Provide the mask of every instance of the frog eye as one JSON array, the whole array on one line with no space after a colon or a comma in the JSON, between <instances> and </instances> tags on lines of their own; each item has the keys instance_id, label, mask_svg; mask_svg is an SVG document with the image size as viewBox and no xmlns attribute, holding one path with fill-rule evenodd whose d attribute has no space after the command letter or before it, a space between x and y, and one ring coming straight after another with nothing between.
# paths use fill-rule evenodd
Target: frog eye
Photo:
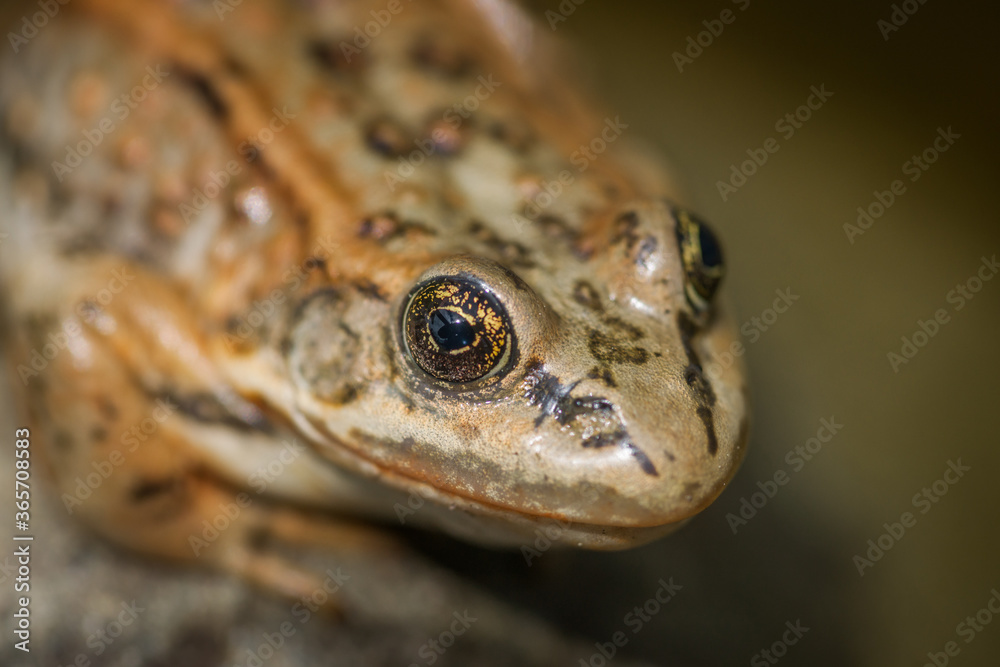
<instances>
[{"instance_id":1,"label":"frog eye","mask_svg":"<svg viewBox=\"0 0 1000 667\"><path fill-rule=\"evenodd\" d=\"M510 356L512 332L508 316L504 308L492 294L475 282L458 277L439 277L418 285L411 292L403 313L403 336L409 353L420 368L437 379L458 383L470 382L485 377L503 367Z\"/></svg>"},{"instance_id":2,"label":"frog eye","mask_svg":"<svg viewBox=\"0 0 1000 667\"><path fill-rule=\"evenodd\" d=\"M725 273L721 247L714 233L706 223L683 209L675 209L677 224L676 230L685 276L685 291L687 299L697 313L707 310Z\"/></svg>"}]
</instances>

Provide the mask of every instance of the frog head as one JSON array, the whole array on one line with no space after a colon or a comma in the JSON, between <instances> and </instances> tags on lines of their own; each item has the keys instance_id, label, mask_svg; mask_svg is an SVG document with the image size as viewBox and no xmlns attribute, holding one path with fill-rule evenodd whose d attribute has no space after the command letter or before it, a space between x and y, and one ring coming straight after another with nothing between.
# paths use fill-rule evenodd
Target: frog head
<instances>
[{"instance_id":1,"label":"frog head","mask_svg":"<svg viewBox=\"0 0 1000 667\"><path fill-rule=\"evenodd\" d=\"M513 264L492 244L470 245L436 260L388 294L363 294L364 290L330 289L315 292L296 309L283 345L298 415L321 443L321 451L337 463L431 500L427 516L460 532L473 532L468 525L491 526L483 540L514 541L540 522L558 522L557 540L591 548L624 548L664 534L711 503L733 476L742 458L747 435L747 409L743 368L729 353L737 332L718 294L724 262L717 238L705 221L666 201L642 200L621 208L586 235L571 235L555 243L524 236L529 260Z\"/></svg>"}]
</instances>

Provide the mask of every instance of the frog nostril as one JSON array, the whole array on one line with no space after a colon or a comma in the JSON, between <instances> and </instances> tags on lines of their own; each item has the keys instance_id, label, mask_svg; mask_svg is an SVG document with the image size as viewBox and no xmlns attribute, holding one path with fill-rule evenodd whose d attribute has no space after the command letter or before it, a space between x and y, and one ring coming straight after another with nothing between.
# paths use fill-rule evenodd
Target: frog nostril
<instances>
[{"instance_id":1,"label":"frog nostril","mask_svg":"<svg viewBox=\"0 0 1000 667\"><path fill-rule=\"evenodd\" d=\"M685 369L685 380L688 385L692 386L702 381L703 379L701 367L690 365Z\"/></svg>"}]
</instances>

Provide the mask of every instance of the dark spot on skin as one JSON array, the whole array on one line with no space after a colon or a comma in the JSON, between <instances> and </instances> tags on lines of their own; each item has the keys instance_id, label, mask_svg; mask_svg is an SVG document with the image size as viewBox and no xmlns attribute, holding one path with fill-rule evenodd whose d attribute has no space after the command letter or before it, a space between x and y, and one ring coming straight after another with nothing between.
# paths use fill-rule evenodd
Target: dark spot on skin
<instances>
[{"instance_id":1,"label":"dark spot on skin","mask_svg":"<svg viewBox=\"0 0 1000 667\"><path fill-rule=\"evenodd\" d=\"M360 335L355 331L349 327L346 323L342 322L338 322L338 328L350 337L356 340L360 340Z\"/></svg>"},{"instance_id":2,"label":"dark spot on skin","mask_svg":"<svg viewBox=\"0 0 1000 667\"><path fill-rule=\"evenodd\" d=\"M268 434L274 431L273 426L260 411L252 411L242 416L235 414L215 395L205 392L182 394L166 391L151 397L161 400L169 405L176 406L177 411L188 418L202 423L224 425L244 432L258 430Z\"/></svg>"},{"instance_id":3,"label":"dark spot on skin","mask_svg":"<svg viewBox=\"0 0 1000 667\"><path fill-rule=\"evenodd\" d=\"M571 245L570 249L573 257L582 262L590 261L594 254L597 248L590 242L589 237L579 236Z\"/></svg>"},{"instance_id":4,"label":"dark spot on skin","mask_svg":"<svg viewBox=\"0 0 1000 667\"><path fill-rule=\"evenodd\" d=\"M591 379L599 379L607 386L611 388L618 387L612 372L607 366L603 367L595 366L587 372L587 377Z\"/></svg>"},{"instance_id":5,"label":"dark spot on skin","mask_svg":"<svg viewBox=\"0 0 1000 667\"><path fill-rule=\"evenodd\" d=\"M709 406L714 406L716 399L713 388L705 376L700 366L691 364L685 370L685 382L699 394Z\"/></svg>"},{"instance_id":6,"label":"dark spot on skin","mask_svg":"<svg viewBox=\"0 0 1000 667\"><path fill-rule=\"evenodd\" d=\"M223 62L225 68L228 73L237 78L244 78L249 74L244 64L230 56L226 56Z\"/></svg>"},{"instance_id":7,"label":"dark spot on skin","mask_svg":"<svg viewBox=\"0 0 1000 667\"><path fill-rule=\"evenodd\" d=\"M682 494L686 499L690 499L693 495L701 486L701 482L688 482L684 485L683 494Z\"/></svg>"},{"instance_id":8,"label":"dark spot on skin","mask_svg":"<svg viewBox=\"0 0 1000 667\"><path fill-rule=\"evenodd\" d=\"M388 298L382 292L378 285L369 280L358 280L353 283L353 285L358 292L370 298L384 303Z\"/></svg>"},{"instance_id":9,"label":"dark spot on skin","mask_svg":"<svg viewBox=\"0 0 1000 667\"><path fill-rule=\"evenodd\" d=\"M106 438L108 433L106 429L99 426L97 426L92 429L91 428L90 437L93 442L101 442Z\"/></svg>"},{"instance_id":10,"label":"dark spot on skin","mask_svg":"<svg viewBox=\"0 0 1000 667\"><path fill-rule=\"evenodd\" d=\"M452 156L457 154L465 147L474 118L468 119L458 127L444 119L445 111L439 111L431 115L431 119L426 125L423 132L425 139L430 142L431 149L434 154L445 156Z\"/></svg>"},{"instance_id":11,"label":"dark spot on skin","mask_svg":"<svg viewBox=\"0 0 1000 667\"><path fill-rule=\"evenodd\" d=\"M519 267L534 267L534 263L530 258L530 251L520 242L504 240L485 224L474 219L469 225L468 229L470 234L499 255L503 261Z\"/></svg>"},{"instance_id":12,"label":"dark spot on skin","mask_svg":"<svg viewBox=\"0 0 1000 667\"><path fill-rule=\"evenodd\" d=\"M270 545L273 540L273 534L271 529L266 526L252 526L247 531L245 541L247 548L254 552L262 552Z\"/></svg>"},{"instance_id":13,"label":"dark spot on skin","mask_svg":"<svg viewBox=\"0 0 1000 667\"><path fill-rule=\"evenodd\" d=\"M345 40L331 40L329 41L315 41L308 44L306 48L308 56L324 71L337 74L356 72L362 69L366 64L365 51L353 52L348 55L339 45Z\"/></svg>"},{"instance_id":14,"label":"dark spot on skin","mask_svg":"<svg viewBox=\"0 0 1000 667\"><path fill-rule=\"evenodd\" d=\"M114 402L106 396L100 398L97 405L102 416L109 421L114 421L118 419L119 412Z\"/></svg>"},{"instance_id":15,"label":"dark spot on skin","mask_svg":"<svg viewBox=\"0 0 1000 667\"><path fill-rule=\"evenodd\" d=\"M303 268L308 272L317 270L322 274L326 273L327 267L327 261L323 258L314 256L310 256L304 261Z\"/></svg>"},{"instance_id":16,"label":"dark spot on skin","mask_svg":"<svg viewBox=\"0 0 1000 667\"><path fill-rule=\"evenodd\" d=\"M380 243L385 243L393 239L401 237L411 240L419 236L437 236L437 231L419 222L408 220L400 220L396 214L390 211L375 214L362 219L359 224L357 233L359 238L371 239Z\"/></svg>"},{"instance_id":17,"label":"dark spot on skin","mask_svg":"<svg viewBox=\"0 0 1000 667\"><path fill-rule=\"evenodd\" d=\"M517 274L505 266L499 265L499 269L504 275L513 285L518 291L525 291L529 289L529 287L525 281ZM544 300L540 295L536 297L544 302Z\"/></svg>"},{"instance_id":18,"label":"dark spot on skin","mask_svg":"<svg viewBox=\"0 0 1000 667\"><path fill-rule=\"evenodd\" d=\"M361 238L369 238L378 241L382 241L387 239L394 235L399 229L399 222L395 215L391 213L384 213L364 218L359 225L358 230L358 236Z\"/></svg>"},{"instance_id":19,"label":"dark spot on skin","mask_svg":"<svg viewBox=\"0 0 1000 667\"><path fill-rule=\"evenodd\" d=\"M655 236L649 235L643 239L636 254L635 263L641 265L645 265L650 256L657 250L658 242Z\"/></svg>"},{"instance_id":20,"label":"dark spot on skin","mask_svg":"<svg viewBox=\"0 0 1000 667\"><path fill-rule=\"evenodd\" d=\"M685 312L681 311L678 315L678 326L681 336L681 340L688 358L689 364L684 373L685 382L692 390L695 399L698 404L697 413L705 426L709 453L714 456L717 452L718 446L717 436L715 430L712 409L716 401L716 396L710 382L704 374L700 359L692 343L692 339L699 331L697 326Z\"/></svg>"},{"instance_id":21,"label":"dark spot on skin","mask_svg":"<svg viewBox=\"0 0 1000 667\"><path fill-rule=\"evenodd\" d=\"M164 479L142 479L133 486L130 493L132 501L139 503L147 501L157 496L172 493L179 489L182 483L180 479L176 477L171 477Z\"/></svg>"},{"instance_id":22,"label":"dark spot on skin","mask_svg":"<svg viewBox=\"0 0 1000 667\"><path fill-rule=\"evenodd\" d=\"M516 153L523 154L527 152L537 140L533 130L524 122L520 120L508 120L506 121L496 121L490 124L487 130L488 135L495 140L500 142L507 146Z\"/></svg>"},{"instance_id":23,"label":"dark spot on skin","mask_svg":"<svg viewBox=\"0 0 1000 667\"><path fill-rule=\"evenodd\" d=\"M445 78L454 79L464 77L472 72L474 64L473 59L454 45L448 43L439 36L423 35L415 43L410 52L411 60L418 68Z\"/></svg>"},{"instance_id":24,"label":"dark spot on skin","mask_svg":"<svg viewBox=\"0 0 1000 667\"><path fill-rule=\"evenodd\" d=\"M630 441L626 432L622 431L616 431L609 434L599 434L584 440L583 446L589 448L600 448L608 446L618 446L627 449L630 453L637 461L644 472L649 475L654 476L658 476L658 472L651 461L645 453Z\"/></svg>"},{"instance_id":25,"label":"dark spot on skin","mask_svg":"<svg viewBox=\"0 0 1000 667\"><path fill-rule=\"evenodd\" d=\"M615 413L614 405L608 399L601 397L573 397L571 393L578 382L568 386L562 385L556 377L544 370L542 362L533 358L528 365L524 394L530 405L537 405L542 413L535 419L535 428L539 427L546 417L551 417L564 426L584 416L601 413L601 420L618 423L618 428L609 432L605 431L588 436L582 443L584 447L595 448L610 446L619 446L627 449L640 465L646 474L658 476L658 473L647 455L632 443L628 434Z\"/></svg>"},{"instance_id":26,"label":"dark spot on skin","mask_svg":"<svg viewBox=\"0 0 1000 667\"><path fill-rule=\"evenodd\" d=\"M692 339L698 332L697 326L685 313L681 312L678 317L678 324L681 334L681 340L688 358L689 364L685 371L685 382L693 388L701 401L709 407L715 406L716 398L713 388L704 373L700 359L692 343Z\"/></svg>"},{"instance_id":27,"label":"dark spot on skin","mask_svg":"<svg viewBox=\"0 0 1000 667\"><path fill-rule=\"evenodd\" d=\"M640 328L614 316L608 316L603 319L603 322L612 328L625 334L631 341L637 341L643 338L645 334Z\"/></svg>"},{"instance_id":28,"label":"dark spot on skin","mask_svg":"<svg viewBox=\"0 0 1000 667\"><path fill-rule=\"evenodd\" d=\"M366 143L372 150L386 158L395 158L407 153L413 146L413 140L405 130L398 124L386 118L378 118L370 123L365 133Z\"/></svg>"},{"instance_id":29,"label":"dark spot on skin","mask_svg":"<svg viewBox=\"0 0 1000 667\"><path fill-rule=\"evenodd\" d=\"M546 237L556 240L561 240L570 243L576 243L579 237L579 232L571 227L566 221L559 217L549 214L543 214L536 219L536 223Z\"/></svg>"},{"instance_id":30,"label":"dark spot on skin","mask_svg":"<svg viewBox=\"0 0 1000 667\"><path fill-rule=\"evenodd\" d=\"M614 413L614 404L602 397L573 398L568 394L575 386L575 384L568 388L565 397L557 404L554 416L561 425L566 425L581 416L597 412Z\"/></svg>"},{"instance_id":31,"label":"dark spot on skin","mask_svg":"<svg viewBox=\"0 0 1000 667\"><path fill-rule=\"evenodd\" d=\"M322 397L325 402L337 406L347 405L357 399L361 394L360 388L355 384L349 383L340 387L334 392L326 394Z\"/></svg>"},{"instance_id":32,"label":"dark spot on skin","mask_svg":"<svg viewBox=\"0 0 1000 667\"><path fill-rule=\"evenodd\" d=\"M623 346L620 342L596 330L591 330L588 345L590 352L595 359L604 363L628 363L638 365L646 363L650 355L644 348Z\"/></svg>"},{"instance_id":33,"label":"dark spot on skin","mask_svg":"<svg viewBox=\"0 0 1000 667\"><path fill-rule=\"evenodd\" d=\"M622 431L616 431L611 433L600 433L587 438L583 442L583 446L587 448L601 448L613 445L618 446L627 435Z\"/></svg>"},{"instance_id":34,"label":"dark spot on skin","mask_svg":"<svg viewBox=\"0 0 1000 667\"><path fill-rule=\"evenodd\" d=\"M66 432L61 430L56 430L52 438L53 445L58 450L62 452L67 452L72 448L73 440L72 436Z\"/></svg>"},{"instance_id":35,"label":"dark spot on skin","mask_svg":"<svg viewBox=\"0 0 1000 667\"><path fill-rule=\"evenodd\" d=\"M613 226L611 244L616 244L625 240L627 252L631 252L637 240L635 231L639 224L638 214L633 211L621 214L615 221Z\"/></svg>"},{"instance_id":36,"label":"dark spot on skin","mask_svg":"<svg viewBox=\"0 0 1000 667\"><path fill-rule=\"evenodd\" d=\"M205 104L210 112L218 119L227 119L230 111L228 105L212 82L205 74L177 66L173 69L178 72L180 79L186 83Z\"/></svg>"},{"instance_id":37,"label":"dark spot on skin","mask_svg":"<svg viewBox=\"0 0 1000 667\"><path fill-rule=\"evenodd\" d=\"M714 427L713 415L711 409L704 407L697 407L697 413L705 427L708 438L708 450L710 455L716 455L718 448L718 442Z\"/></svg>"},{"instance_id":38,"label":"dark spot on skin","mask_svg":"<svg viewBox=\"0 0 1000 667\"><path fill-rule=\"evenodd\" d=\"M562 424L568 423L567 413L573 410L573 399L570 393L577 383L567 387L563 386L556 377L544 370L542 362L537 359L531 359L528 364L525 381L525 390L524 395L530 405L538 405L542 414L534 420L536 428L542 424L545 418L551 416ZM574 411L573 416L580 415L579 411ZM606 408L610 409L610 402Z\"/></svg>"},{"instance_id":39,"label":"dark spot on skin","mask_svg":"<svg viewBox=\"0 0 1000 667\"><path fill-rule=\"evenodd\" d=\"M600 296L595 287L585 280L579 280L574 284L573 293L573 297L575 301L595 312L601 312L603 309Z\"/></svg>"}]
</instances>

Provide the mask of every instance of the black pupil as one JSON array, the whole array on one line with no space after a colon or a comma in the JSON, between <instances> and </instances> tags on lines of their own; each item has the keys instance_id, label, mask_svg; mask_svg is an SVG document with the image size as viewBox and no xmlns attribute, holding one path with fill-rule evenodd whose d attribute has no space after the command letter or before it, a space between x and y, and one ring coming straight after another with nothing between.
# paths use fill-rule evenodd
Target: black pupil
<instances>
[{"instance_id":1,"label":"black pupil","mask_svg":"<svg viewBox=\"0 0 1000 667\"><path fill-rule=\"evenodd\" d=\"M430 332L438 346L447 351L454 351L470 345L475 339L475 332L472 325L458 313L447 309L436 309L428 317Z\"/></svg>"},{"instance_id":2,"label":"black pupil","mask_svg":"<svg viewBox=\"0 0 1000 667\"><path fill-rule=\"evenodd\" d=\"M701 256L702 264L706 267L716 267L721 265L723 260L720 247L714 235L704 223L699 224L699 242L701 250Z\"/></svg>"}]
</instances>

